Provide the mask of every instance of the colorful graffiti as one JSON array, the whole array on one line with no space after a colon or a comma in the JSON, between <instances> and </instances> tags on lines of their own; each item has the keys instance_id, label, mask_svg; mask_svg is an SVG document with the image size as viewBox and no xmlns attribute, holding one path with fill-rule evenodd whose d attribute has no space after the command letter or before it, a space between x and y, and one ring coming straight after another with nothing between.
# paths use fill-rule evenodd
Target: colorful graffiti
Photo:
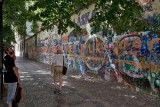
<instances>
[{"instance_id":1,"label":"colorful graffiti","mask_svg":"<svg viewBox=\"0 0 160 107\"><path fill-rule=\"evenodd\" d=\"M56 33L50 32L51 33L47 33L45 38L41 38L43 39L39 38L41 37L41 35L39 36L38 34L37 39L37 60L41 62L48 63L46 64L51 64L52 59L52 55L53 55L55 51L56 53L56 46L61 44L61 40L60 42L61 37Z\"/></svg>"},{"instance_id":2,"label":"colorful graffiti","mask_svg":"<svg viewBox=\"0 0 160 107\"><path fill-rule=\"evenodd\" d=\"M160 70L159 67L160 63L160 59L158 58L160 55L160 40L158 37L158 35L150 32L148 34L142 35L137 34L129 35L122 37L118 42L119 59L122 60L127 61L124 63L118 63L119 71L123 74L127 75L133 79L139 80L138 79L142 80L142 77L145 81L147 79L152 89L155 90L155 86L158 86L159 88L159 81L158 79ZM136 82L139 84L136 84L133 80L134 85L138 86L140 85L139 83L141 82ZM141 86L144 86L144 84L141 84ZM156 82L157 80L157 84Z\"/></svg>"},{"instance_id":3,"label":"colorful graffiti","mask_svg":"<svg viewBox=\"0 0 160 107\"><path fill-rule=\"evenodd\" d=\"M105 28L101 29L98 25L90 29L90 26L86 26L85 32L81 34L77 34L74 30L68 35L61 35L63 36L58 35L57 30L40 32L33 41L37 40L35 46L30 46L29 41L26 53L27 51L28 57L32 59L34 54L36 60L44 63L51 64L53 54L56 50L56 45L60 45L65 54L65 60L68 64L68 68L75 69L81 74L85 74L87 72L95 72L99 74L104 80L111 81L124 82L124 81L133 86L141 88L150 88L154 91L160 91L160 35L155 33L151 31L135 32L118 35L111 29ZM153 0L147 0L149 1L144 0L145 4L143 5L145 17L144 17L146 21L150 21L155 22L157 21L157 12L153 10L155 10L155 6L152 5ZM93 12L87 12L82 16L77 18L77 23L81 24L85 24L87 23L86 19L79 23L79 18L84 19L85 16L88 21L89 13L94 13ZM156 4L156 10L159 8Z\"/></svg>"},{"instance_id":4,"label":"colorful graffiti","mask_svg":"<svg viewBox=\"0 0 160 107\"><path fill-rule=\"evenodd\" d=\"M152 90L158 90L160 87L160 35L156 34L152 32L148 31L137 33L133 33L116 36L112 35L106 37L102 31L98 32L92 36L84 35L78 35L73 31L69 36L62 39L59 35L55 34L49 35L43 39L39 39L37 35L37 39L36 58L37 60L44 63L51 64L52 56L56 50L57 44L61 45L65 53L65 58L69 68L76 69L79 73L83 74L88 71L93 72L97 72L104 79L110 81L115 81L122 82L123 79L130 84L137 87L151 87ZM29 51L30 57L34 51L32 47L27 49L33 50Z\"/></svg>"}]
</instances>

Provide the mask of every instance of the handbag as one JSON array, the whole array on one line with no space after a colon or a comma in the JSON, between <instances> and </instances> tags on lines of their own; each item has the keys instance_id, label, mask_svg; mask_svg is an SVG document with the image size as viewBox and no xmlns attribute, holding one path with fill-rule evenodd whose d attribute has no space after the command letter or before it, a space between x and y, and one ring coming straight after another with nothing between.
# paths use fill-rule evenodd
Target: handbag
<instances>
[{"instance_id":1,"label":"handbag","mask_svg":"<svg viewBox=\"0 0 160 107\"><path fill-rule=\"evenodd\" d=\"M63 69L62 74L65 75L66 75L67 71L67 67L65 66L63 66Z\"/></svg>"},{"instance_id":2,"label":"handbag","mask_svg":"<svg viewBox=\"0 0 160 107\"><path fill-rule=\"evenodd\" d=\"M7 95L7 86L6 88L3 84L3 97L6 97Z\"/></svg>"},{"instance_id":3,"label":"handbag","mask_svg":"<svg viewBox=\"0 0 160 107\"><path fill-rule=\"evenodd\" d=\"M22 98L23 94L23 92L22 88L18 82L17 85L16 91L14 96L14 100L13 98L12 103L16 104L20 102Z\"/></svg>"},{"instance_id":4,"label":"handbag","mask_svg":"<svg viewBox=\"0 0 160 107\"><path fill-rule=\"evenodd\" d=\"M64 65L64 55L63 57L63 67L62 74L65 75L66 75L67 71L67 67L65 66Z\"/></svg>"}]
</instances>

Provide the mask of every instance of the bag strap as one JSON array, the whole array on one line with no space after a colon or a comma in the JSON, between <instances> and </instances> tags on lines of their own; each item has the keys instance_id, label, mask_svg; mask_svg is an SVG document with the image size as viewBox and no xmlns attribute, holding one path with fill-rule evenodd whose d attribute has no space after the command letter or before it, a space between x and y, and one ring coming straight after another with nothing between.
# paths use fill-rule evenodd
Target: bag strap
<instances>
[{"instance_id":1,"label":"bag strap","mask_svg":"<svg viewBox=\"0 0 160 107\"><path fill-rule=\"evenodd\" d=\"M64 55L63 57L63 67L64 65Z\"/></svg>"}]
</instances>

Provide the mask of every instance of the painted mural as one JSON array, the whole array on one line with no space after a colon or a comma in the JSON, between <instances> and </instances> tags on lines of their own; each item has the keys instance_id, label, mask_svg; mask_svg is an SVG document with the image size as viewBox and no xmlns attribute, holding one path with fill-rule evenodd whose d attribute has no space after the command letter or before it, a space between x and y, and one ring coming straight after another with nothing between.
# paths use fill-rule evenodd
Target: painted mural
<instances>
[{"instance_id":1,"label":"painted mural","mask_svg":"<svg viewBox=\"0 0 160 107\"><path fill-rule=\"evenodd\" d=\"M160 52L160 35L150 32L142 32L145 34L132 34L124 36L118 41L118 45L116 47L118 51L118 60L119 58L118 64L118 68L120 73L125 76L126 74L129 78L124 78L127 79L125 80L131 82L129 83L138 87L149 85L153 90L156 90L156 87L159 87L157 88L158 90L160 86L159 83L160 63L160 58L159 60ZM119 61L122 61L122 63L119 63ZM130 80L126 80L129 79L130 78ZM131 80L132 78L132 82Z\"/></svg>"},{"instance_id":2,"label":"painted mural","mask_svg":"<svg viewBox=\"0 0 160 107\"><path fill-rule=\"evenodd\" d=\"M56 28L51 31L45 31L38 33L36 37L37 43L36 41L36 46L29 46L32 44L28 44L27 51L28 56L32 59L33 53L36 60L44 63L51 64L53 55L56 50L57 45L61 47L65 54L65 60L68 64L68 68L75 69L80 74L84 74L87 72L95 72L99 75L105 80L110 81L125 82L132 86L140 88L149 88L156 92L160 92L160 33L156 33L151 30L147 30L140 32L125 32L124 34L118 35L110 28L101 28L101 26L96 26L91 28L87 21L95 12L91 10L86 12L74 19L80 25L85 26L83 34L77 34L74 30L69 33L70 34L59 36ZM146 2L142 0L144 9L144 17L146 21L157 22L158 20L159 11L160 7L160 3L157 3L157 0L153 1L154 0ZM79 21L79 17L84 20L81 22Z\"/></svg>"},{"instance_id":3,"label":"painted mural","mask_svg":"<svg viewBox=\"0 0 160 107\"><path fill-rule=\"evenodd\" d=\"M56 29L52 30L54 31L45 31L37 35L37 51L36 49L37 53L37 57L36 55L38 61L49 64L51 64L52 59L52 55L56 52L56 47L57 45L61 45L61 41L60 40L61 38L58 34Z\"/></svg>"}]
</instances>

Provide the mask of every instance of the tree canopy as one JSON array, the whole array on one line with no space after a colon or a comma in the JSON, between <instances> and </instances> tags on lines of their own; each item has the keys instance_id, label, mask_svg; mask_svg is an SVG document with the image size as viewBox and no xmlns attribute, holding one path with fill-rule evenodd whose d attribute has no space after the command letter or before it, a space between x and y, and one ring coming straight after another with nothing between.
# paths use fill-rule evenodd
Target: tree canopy
<instances>
[{"instance_id":1,"label":"tree canopy","mask_svg":"<svg viewBox=\"0 0 160 107\"><path fill-rule=\"evenodd\" d=\"M4 44L10 44L11 42L15 42L15 36L17 32L20 35L26 35L26 20L28 15L29 17L29 13L26 9L24 0L3 0L3 9L2 7L3 13L3 32Z\"/></svg>"},{"instance_id":2,"label":"tree canopy","mask_svg":"<svg viewBox=\"0 0 160 107\"><path fill-rule=\"evenodd\" d=\"M9 34L10 35L14 38L13 26L14 26L20 35L26 35L26 20L30 20L34 23L33 30L37 29L36 22L38 21L42 22L42 30L47 29L52 29L55 25L56 27L57 25L59 34L63 34L63 33L67 32L67 27L69 27L74 28L74 29L79 31L81 30L79 26L73 21L72 20L70 16L74 14L78 14L79 10L83 9L84 8L88 8L89 5L93 3L95 6L96 15L89 20L92 24L93 26L96 24L101 25L105 27L111 27L116 32L120 32L118 33L124 32L129 30L132 31L140 31L148 27L156 28L155 30L159 29L159 22L157 23L152 23L144 21L143 16L143 9L141 5L137 2L136 1L138 0L46 0L13 0L5 0L3 4L3 16L4 32L5 38L10 38Z\"/></svg>"},{"instance_id":3,"label":"tree canopy","mask_svg":"<svg viewBox=\"0 0 160 107\"><path fill-rule=\"evenodd\" d=\"M130 30L133 31L138 31L143 29L149 24L145 22L144 21L142 15L142 8L139 3L134 0L48 0L47 2L44 0L37 1L35 0L27 0L29 1L31 5L29 6L31 11L35 13L35 17L39 20L41 21L43 26L48 26L48 30L49 28L50 30L53 26L52 25L54 25L58 26L59 33L62 34L66 31L68 26L72 28L79 29L79 26L74 22L73 22L69 16L74 13L77 14L78 11L83 8L87 8L89 4L94 3L95 7L96 15L89 20L93 23L93 25L101 24L105 26L106 27L110 26L117 32L122 32ZM49 26L47 25L51 25L52 26Z\"/></svg>"}]
</instances>

